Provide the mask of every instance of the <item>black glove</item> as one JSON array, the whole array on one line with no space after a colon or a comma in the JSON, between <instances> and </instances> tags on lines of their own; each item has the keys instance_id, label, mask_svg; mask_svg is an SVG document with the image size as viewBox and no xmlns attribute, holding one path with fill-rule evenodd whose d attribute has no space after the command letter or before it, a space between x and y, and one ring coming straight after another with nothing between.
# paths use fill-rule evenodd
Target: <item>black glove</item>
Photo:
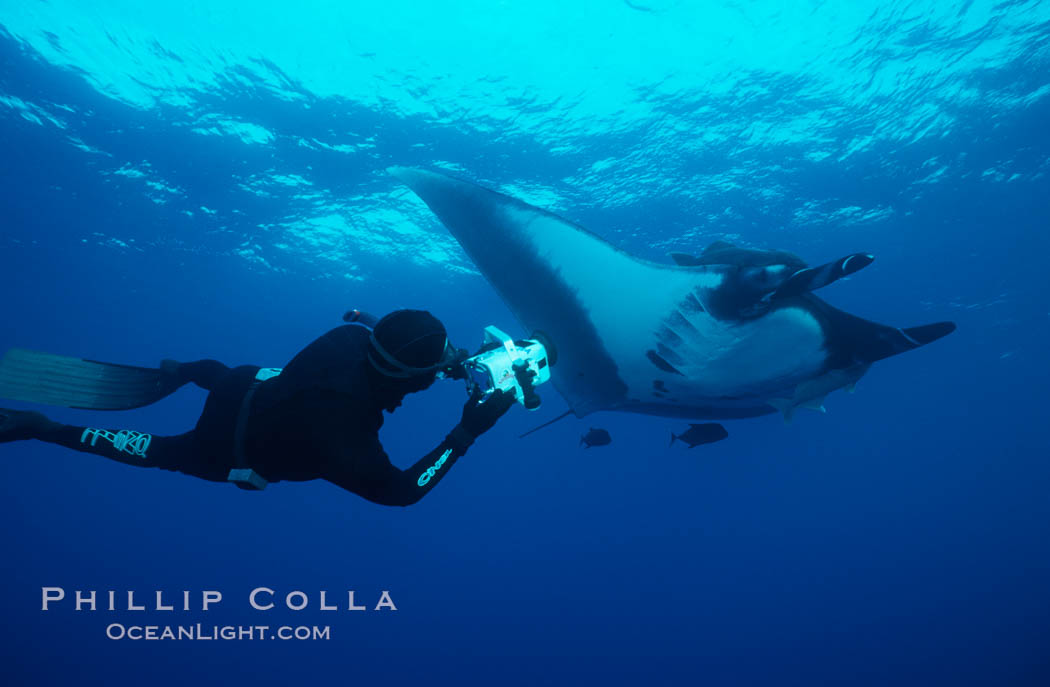
<instances>
[{"instance_id":1,"label":"black glove","mask_svg":"<svg viewBox=\"0 0 1050 687\"><path fill-rule=\"evenodd\" d=\"M41 413L34 411L18 411L0 408L0 443L37 438L56 424Z\"/></svg>"},{"instance_id":2,"label":"black glove","mask_svg":"<svg viewBox=\"0 0 1050 687\"><path fill-rule=\"evenodd\" d=\"M472 437L476 438L493 427L497 420L504 415L515 402L515 394L501 389L494 391L484 402L480 401L480 394L475 392L464 406L462 417L459 427Z\"/></svg>"}]
</instances>

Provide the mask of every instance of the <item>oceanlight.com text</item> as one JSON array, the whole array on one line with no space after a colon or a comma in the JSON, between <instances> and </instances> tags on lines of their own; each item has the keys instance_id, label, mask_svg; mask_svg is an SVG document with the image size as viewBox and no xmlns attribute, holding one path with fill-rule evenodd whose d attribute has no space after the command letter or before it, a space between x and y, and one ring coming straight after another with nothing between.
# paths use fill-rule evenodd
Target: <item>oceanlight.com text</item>
<instances>
[{"instance_id":1,"label":"oceanlight.com text","mask_svg":"<svg viewBox=\"0 0 1050 687\"><path fill-rule=\"evenodd\" d=\"M302 641L331 640L330 626L282 626L274 627L266 625L234 626L224 626L196 624L188 625L126 625L119 623L112 623L106 627L106 637L112 640L181 641L248 641L265 640Z\"/></svg>"}]
</instances>

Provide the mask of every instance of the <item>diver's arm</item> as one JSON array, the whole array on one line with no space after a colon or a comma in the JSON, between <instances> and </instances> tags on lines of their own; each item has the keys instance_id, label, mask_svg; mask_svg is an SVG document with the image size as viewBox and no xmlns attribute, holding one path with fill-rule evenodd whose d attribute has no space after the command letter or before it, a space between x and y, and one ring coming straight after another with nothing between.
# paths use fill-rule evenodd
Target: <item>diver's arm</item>
<instances>
[{"instance_id":1,"label":"diver's arm","mask_svg":"<svg viewBox=\"0 0 1050 687\"><path fill-rule=\"evenodd\" d=\"M444 441L409 468L402 470L393 465L380 447L380 455L374 454L368 457L359 456L357 474L350 479L351 484L341 483L339 474L330 476L329 480L369 500L383 505L406 506L416 503L439 483L470 445L461 438L456 438L454 430Z\"/></svg>"},{"instance_id":2,"label":"diver's arm","mask_svg":"<svg viewBox=\"0 0 1050 687\"><path fill-rule=\"evenodd\" d=\"M462 420L436 448L425 455L409 468L402 470L392 464L375 435L363 440L365 444L352 447L343 455L354 458L341 460L333 467L326 470L326 479L371 501L385 505L407 506L417 502L436 486L479 435L490 429L514 402L514 395L498 391L483 403L472 397L464 407Z\"/></svg>"}]
</instances>

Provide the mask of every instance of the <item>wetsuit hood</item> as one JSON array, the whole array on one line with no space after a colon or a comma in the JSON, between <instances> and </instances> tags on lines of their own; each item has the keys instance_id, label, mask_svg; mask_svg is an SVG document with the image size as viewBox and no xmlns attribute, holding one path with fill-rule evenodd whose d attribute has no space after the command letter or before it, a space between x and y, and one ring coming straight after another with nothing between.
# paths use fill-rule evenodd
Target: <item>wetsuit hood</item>
<instances>
[{"instance_id":1,"label":"wetsuit hood","mask_svg":"<svg viewBox=\"0 0 1050 687\"><path fill-rule=\"evenodd\" d=\"M427 377L453 362L457 352L449 343L444 325L429 312L421 310L398 310L390 313L378 321L372 331L369 339L368 360L374 369L383 376L398 379L406 379L416 377Z\"/></svg>"}]
</instances>

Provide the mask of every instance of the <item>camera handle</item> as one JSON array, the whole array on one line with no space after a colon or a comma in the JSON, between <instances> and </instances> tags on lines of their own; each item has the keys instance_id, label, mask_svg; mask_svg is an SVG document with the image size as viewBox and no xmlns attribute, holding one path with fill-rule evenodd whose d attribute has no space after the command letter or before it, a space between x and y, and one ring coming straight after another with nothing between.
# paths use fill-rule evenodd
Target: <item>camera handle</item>
<instances>
[{"instance_id":1,"label":"camera handle","mask_svg":"<svg viewBox=\"0 0 1050 687\"><path fill-rule=\"evenodd\" d=\"M529 369L529 365L527 360L518 360L513 363L512 368L515 375L515 378L523 393L523 404L526 409L530 410L534 410L540 406L541 400L534 388L532 380L536 376L536 372Z\"/></svg>"}]
</instances>

